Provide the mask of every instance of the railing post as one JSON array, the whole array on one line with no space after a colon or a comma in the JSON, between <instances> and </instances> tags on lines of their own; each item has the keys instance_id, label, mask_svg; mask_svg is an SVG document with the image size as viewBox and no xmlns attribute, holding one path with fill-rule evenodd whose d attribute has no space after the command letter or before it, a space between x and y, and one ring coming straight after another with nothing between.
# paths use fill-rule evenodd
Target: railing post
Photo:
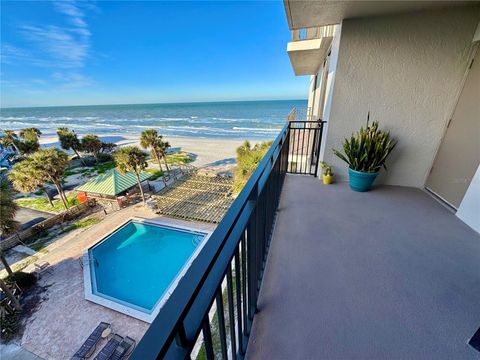
<instances>
[{"instance_id":1,"label":"railing post","mask_svg":"<svg viewBox=\"0 0 480 360\"><path fill-rule=\"evenodd\" d=\"M249 201L254 203L254 209L250 217L250 220L247 229L247 267L248 289L248 333L250 333L251 323L253 321L253 317L256 310L256 282L257 276L256 261L257 253L256 249L257 235L257 221L258 199L258 182L255 186Z\"/></svg>"},{"instance_id":2,"label":"railing post","mask_svg":"<svg viewBox=\"0 0 480 360\"><path fill-rule=\"evenodd\" d=\"M314 176L317 176L318 174L318 168L320 160L320 151L322 142L323 128L324 123L321 119L319 122L319 136L317 150L316 148L317 154L317 159L316 163Z\"/></svg>"}]
</instances>

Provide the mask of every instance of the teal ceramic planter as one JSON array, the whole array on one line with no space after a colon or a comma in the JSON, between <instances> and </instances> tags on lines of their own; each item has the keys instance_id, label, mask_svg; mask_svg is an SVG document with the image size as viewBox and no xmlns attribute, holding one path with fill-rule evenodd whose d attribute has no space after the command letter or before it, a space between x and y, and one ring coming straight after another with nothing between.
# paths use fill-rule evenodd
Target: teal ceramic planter
<instances>
[{"instance_id":1,"label":"teal ceramic planter","mask_svg":"<svg viewBox=\"0 0 480 360\"><path fill-rule=\"evenodd\" d=\"M374 181L378 174L378 172L374 173L370 173L357 171L349 168L349 184L352 190L360 192L364 192L370 190Z\"/></svg>"}]
</instances>

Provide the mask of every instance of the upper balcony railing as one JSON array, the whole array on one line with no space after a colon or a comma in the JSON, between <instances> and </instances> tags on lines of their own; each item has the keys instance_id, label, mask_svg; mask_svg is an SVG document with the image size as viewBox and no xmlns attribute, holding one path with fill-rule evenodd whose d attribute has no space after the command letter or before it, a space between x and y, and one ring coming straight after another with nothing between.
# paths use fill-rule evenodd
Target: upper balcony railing
<instances>
[{"instance_id":1,"label":"upper balcony railing","mask_svg":"<svg viewBox=\"0 0 480 360\"><path fill-rule=\"evenodd\" d=\"M314 27L292 30L292 41L299 41L306 40L319 39L323 37L334 37L335 25L330 25L326 26Z\"/></svg>"},{"instance_id":2,"label":"upper balcony railing","mask_svg":"<svg viewBox=\"0 0 480 360\"><path fill-rule=\"evenodd\" d=\"M302 108L298 108L294 107L289 113L287 116L287 120L290 121L313 121L313 109L312 107Z\"/></svg>"},{"instance_id":3,"label":"upper balcony railing","mask_svg":"<svg viewBox=\"0 0 480 360\"><path fill-rule=\"evenodd\" d=\"M316 152L317 163L323 122L291 121L286 124L226 214L165 303L138 345L131 358L136 360L153 359L190 359L200 353L208 359L232 359L243 358L245 354L254 316L257 309L257 302L270 243L278 204L286 172L292 172L294 162L296 174L300 163L305 160L305 169L309 166L310 170L301 173L311 173L312 165L311 160ZM299 145L300 141L306 141L316 135L317 142L309 146Z\"/></svg>"}]
</instances>

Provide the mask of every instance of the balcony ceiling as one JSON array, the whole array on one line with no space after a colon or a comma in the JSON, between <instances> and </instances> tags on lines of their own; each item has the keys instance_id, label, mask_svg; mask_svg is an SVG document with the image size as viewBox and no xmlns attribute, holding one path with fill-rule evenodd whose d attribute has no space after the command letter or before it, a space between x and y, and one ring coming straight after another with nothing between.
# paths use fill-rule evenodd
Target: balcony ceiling
<instances>
[{"instance_id":1,"label":"balcony ceiling","mask_svg":"<svg viewBox=\"0 0 480 360\"><path fill-rule=\"evenodd\" d=\"M284 5L290 30L296 29L335 24L341 23L343 19L364 17L381 15L443 8L478 3L477 1L339 1L319 0L315 1L293 0L284 0Z\"/></svg>"},{"instance_id":2,"label":"balcony ceiling","mask_svg":"<svg viewBox=\"0 0 480 360\"><path fill-rule=\"evenodd\" d=\"M333 37L324 37L317 39L305 40L289 42L287 46L287 52L296 76L305 75L313 75L317 73L319 68L327 54L327 52L332 41Z\"/></svg>"}]
</instances>

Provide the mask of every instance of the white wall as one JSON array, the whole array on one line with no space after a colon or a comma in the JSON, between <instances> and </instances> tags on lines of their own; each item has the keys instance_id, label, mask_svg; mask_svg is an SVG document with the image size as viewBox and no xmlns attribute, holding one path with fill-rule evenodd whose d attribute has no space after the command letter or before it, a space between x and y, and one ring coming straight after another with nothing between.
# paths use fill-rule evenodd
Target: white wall
<instances>
[{"instance_id":1,"label":"white wall","mask_svg":"<svg viewBox=\"0 0 480 360\"><path fill-rule=\"evenodd\" d=\"M480 233L480 165L476 172L458 209L456 215L463 221L475 230Z\"/></svg>"},{"instance_id":2,"label":"white wall","mask_svg":"<svg viewBox=\"0 0 480 360\"><path fill-rule=\"evenodd\" d=\"M371 111L371 119L379 121L383 129L389 130L399 142L388 162L389 172L380 176L379 182L398 185L423 187L443 135L448 119L451 115L467 64L467 59L480 15L479 7L469 7L360 19L345 20L342 25L339 54L330 113L324 118L329 120L324 160L333 164L338 180L347 180L346 164L332 155L331 148L341 148L342 139L365 124L367 112Z\"/></svg>"},{"instance_id":3,"label":"white wall","mask_svg":"<svg viewBox=\"0 0 480 360\"><path fill-rule=\"evenodd\" d=\"M334 92L335 76L337 69L338 59L340 46L340 42L342 31L342 26L338 25L335 30L334 38L332 42L330 58L329 63L329 67L327 73L327 81L325 93L325 105L323 113L321 116L322 120L326 121L326 124L324 124L322 141L322 145L320 151L320 159L325 159L325 153L326 147L328 143L327 141L328 131L330 120L331 109L333 98ZM321 173L320 168L317 175L318 177Z\"/></svg>"}]
</instances>

